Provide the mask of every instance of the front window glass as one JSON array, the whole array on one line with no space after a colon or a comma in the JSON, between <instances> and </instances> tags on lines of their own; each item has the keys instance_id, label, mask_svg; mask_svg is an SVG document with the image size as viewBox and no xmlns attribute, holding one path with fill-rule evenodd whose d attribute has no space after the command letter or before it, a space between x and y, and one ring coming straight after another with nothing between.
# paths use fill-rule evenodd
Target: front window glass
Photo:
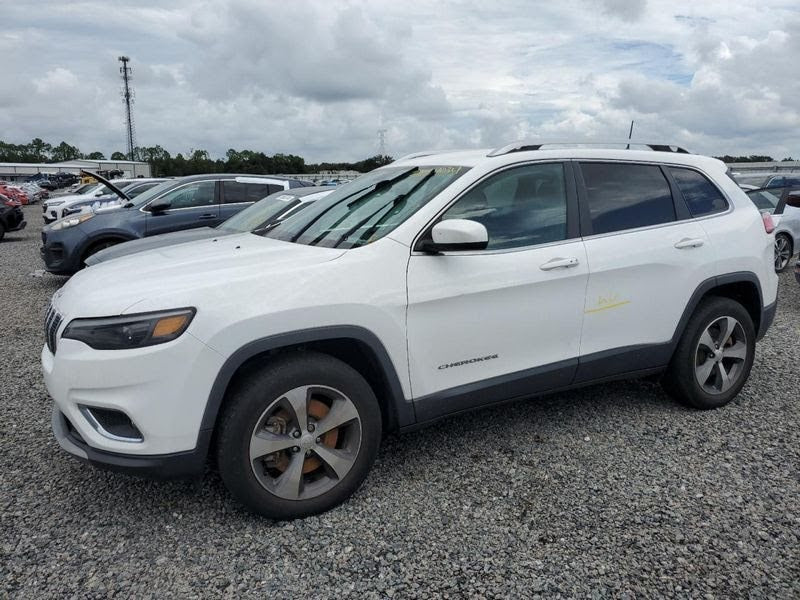
<instances>
[{"instance_id":1,"label":"front window glass","mask_svg":"<svg viewBox=\"0 0 800 600\"><path fill-rule=\"evenodd\" d=\"M163 196L163 200L170 203L170 209L178 209L198 207L212 205L216 203L215 196L215 181L200 181L187 184L172 191Z\"/></svg>"},{"instance_id":2,"label":"front window glass","mask_svg":"<svg viewBox=\"0 0 800 600\"><path fill-rule=\"evenodd\" d=\"M132 203L135 206L142 206L168 189L176 186L177 185L175 180L163 182L138 195Z\"/></svg>"},{"instance_id":3,"label":"front window glass","mask_svg":"<svg viewBox=\"0 0 800 600\"><path fill-rule=\"evenodd\" d=\"M442 219L468 219L484 224L488 233L488 250L503 249L529 246L563 240L567 238L567 205L564 166L560 163L547 164L533 164L510 169L489 178L468 192L444 213Z\"/></svg>"},{"instance_id":4,"label":"front window glass","mask_svg":"<svg viewBox=\"0 0 800 600\"><path fill-rule=\"evenodd\" d=\"M295 217L282 222L266 233L267 237L304 244L347 249L363 246L384 236L397 227L469 169L457 166L420 166L416 167L392 167L378 169L338 188L328 196L314 203Z\"/></svg>"}]
</instances>

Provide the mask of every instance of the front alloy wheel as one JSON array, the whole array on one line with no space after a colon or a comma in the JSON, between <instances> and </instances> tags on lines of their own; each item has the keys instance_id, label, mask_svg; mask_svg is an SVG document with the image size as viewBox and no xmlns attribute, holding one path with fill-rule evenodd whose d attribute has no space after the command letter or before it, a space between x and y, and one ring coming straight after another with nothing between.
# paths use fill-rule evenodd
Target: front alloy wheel
<instances>
[{"instance_id":1,"label":"front alloy wheel","mask_svg":"<svg viewBox=\"0 0 800 600\"><path fill-rule=\"evenodd\" d=\"M341 481L352 468L361 444L361 421L354 403L341 391L326 386L301 386L287 392L273 401L260 417L251 435L249 452L253 473L260 484L269 492L281 498L292 500L312 498L327 492Z\"/></svg>"},{"instance_id":2,"label":"front alloy wheel","mask_svg":"<svg viewBox=\"0 0 800 600\"><path fill-rule=\"evenodd\" d=\"M269 357L263 366L240 376L227 394L217 431L216 450L220 475L233 496L255 512L274 519L291 519L323 512L347 500L363 482L377 454L382 432L381 412L373 390L361 374L349 365L329 355L307 351Z\"/></svg>"}]
</instances>

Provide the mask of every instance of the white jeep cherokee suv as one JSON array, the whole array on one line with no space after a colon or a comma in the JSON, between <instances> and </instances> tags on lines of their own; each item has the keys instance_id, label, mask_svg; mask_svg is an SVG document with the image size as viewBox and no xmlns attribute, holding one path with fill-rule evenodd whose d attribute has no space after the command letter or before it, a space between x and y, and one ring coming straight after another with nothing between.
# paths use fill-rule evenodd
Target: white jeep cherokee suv
<instances>
[{"instance_id":1,"label":"white jeep cherokee suv","mask_svg":"<svg viewBox=\"0 0 800 600\"><path fill-rule=\"evenodd\" d=\"M755 345L774 319L777 289L770 219L762 216L719 161L665 146L640 150L516 144L496 150L411 155L347 184L293 217L260 234L244 233L147 251L96 265L76 274L54 297L46 321L47 342L41 354L47 387L55 402L52 428L66 451L100 467L160 476L197 476L211 454L230 493L257 513L283 519L321 512L347 499L367 476L384 431L409 429L451 414L508 400L612 379L661 374L665 389L677 400L702 410L725 405L742 389L752 367Z\"/></svg>"}]
</instances>

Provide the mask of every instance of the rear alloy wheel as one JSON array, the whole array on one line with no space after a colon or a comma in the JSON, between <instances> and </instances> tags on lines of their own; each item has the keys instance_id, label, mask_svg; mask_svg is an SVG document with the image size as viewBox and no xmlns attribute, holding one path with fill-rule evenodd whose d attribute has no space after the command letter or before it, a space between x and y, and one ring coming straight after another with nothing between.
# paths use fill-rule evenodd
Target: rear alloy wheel
<instances>
[{"instance_id":1,"label":"rear alloy wheel","mask_svg":"<svg viewBox=\"0 0 800 600\"><path fill-rule=\"evenodd\" d=\"M229 394L220 422L217 441L217 457L220 474L232 495L255 512L274 519L291 519L325 511L348 499L364 480L377 453L381 435L381 415L374 393L362 376L346 363L327 355L309 352L299 352L277 357L268 364L239 381Z\"/></svg>"},{"instance_id":2,"label":"rear alloy wheel","mask_svg":"<svg viewBox=\"0 0 800 600\"><path fill-rule=\"evenodd\" d=\"M690 319L679 342L662 382L666 391L677 400L692 407L702 409L718 408L730 402L739 392L746 382L752 366L755 350L755 331L751 316L743 306L732 299L721 297L708 297L701 302Z\"/></svg>"},{"instance_id":3,"label":"rear alloy wheel","mask_svg":"<svg viewBox=\"0 0 800 600\"><path fill-rule=\"evenodd\" d=\"M793 254L793 249L791 239L785 234L778 234L775 239L774 250L775 272L782 272L788 265Z\"/></svg>"}]
</instances>

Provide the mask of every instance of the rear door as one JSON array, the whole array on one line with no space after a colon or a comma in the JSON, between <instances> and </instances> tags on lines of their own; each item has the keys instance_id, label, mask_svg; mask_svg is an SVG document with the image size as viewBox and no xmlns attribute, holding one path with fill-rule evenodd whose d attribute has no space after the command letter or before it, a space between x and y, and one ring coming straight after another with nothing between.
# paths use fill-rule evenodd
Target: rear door
<instances>
[{"instance_id":1,"label":"rear door","mask_svg":"<svg viewBox=\"0 0 800 600\"><path fill-rule=\"evenodd\" d=\"M708 236L699 221L693 219L677 185L667 169L656 164L582 161L575 163L581 207L581 222L589 268L577 383L620 373L663 366L668 362L671 350L670 342L687 304L699 284L714 275L715 254Z\"/></svg>"},{"instance_id":2,"label":"rear door","mask_svg":"<svg viewBox=\"0 0 800 600\"><path fill-rule=\"evenodd\" d=\"M166 200L170 202L170 208L162 212L154 213L148 211L148 206L141 209L148 212L146 222L146 235L148 236L199 227L214 227L221 222L218 198L218 182L214 180L195 180L184 184L165 193L155 200Z\"/></svg>"}]
</instances>

